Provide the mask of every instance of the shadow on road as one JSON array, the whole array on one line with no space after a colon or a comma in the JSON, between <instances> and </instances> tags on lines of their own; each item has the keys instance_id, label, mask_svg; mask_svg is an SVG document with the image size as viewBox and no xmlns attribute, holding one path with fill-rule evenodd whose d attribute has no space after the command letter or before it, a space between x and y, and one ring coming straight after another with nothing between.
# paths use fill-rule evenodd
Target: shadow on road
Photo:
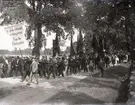
<instances>
[{"instance_id":1,"label":"shadow on road","mask_svg":"<svg viewBox=\"0 0 135 105\"><path fill-rule=\"evenodd\" d=\"M128 83L130 81L127 80L123 82L119 89L119 95L115 102L118 103L123 103L127 102L128 98L128 88L129 90Z\"/></svg>"},{"instance_id":2,"label":"shadow on road","mask_svg":"<svg viewBox=\"0 0 135 105\"><path fill-rule=\"evenodd\" d=\"M99 88L103 89L102 88L110 89L114 90L119 91L120 86L121 84L119 80L119 77L123 77L127 73L128 69L127 70L128 66L127 68L123 66L116 66L112 67L106 70L103 78L97 77L98 74L97 74L92 77L90 76L92 75L88 75L88 77L77 82L73 85L67 87L70 91L73 88L80 88L80 89L84 87L88 89L92 88L91 87ZM47 100L46 100L41 104L45 103L49 103L47 104L52 103L50 104L55 103L59 103L76 104L100 104L105 103L104 101L96 99L84 93L78 92L61 91L60 92L56 94Z\"/></svg>"},{"instance_id":3,"label":"shadow on road","mask_svg":"<svg viewBox=\"0 0 135 105\"><path fill-rule=\"evenodd\" d=\"M125 75L128 71L128 67L122 66L115 66L113 67L112 67L105 71L105 78L107 78L118 79L120 77L126 76Z\"/></svg>"},{"instance_id":4,"label":"shadow on road","mask_svg":"<svg viewBox=\"0 0 135 105\"><path fill-rule=\"evenodd\" d=\"M22 89L26 90L24 89L29 87L19 86L14 86L11 84L6 82L2 82L1 80L0 85L0 100L16 92L18 92L18 88L20 90L24 90Z\"/></svg>"},{"instance_id":5,"label":"shadow on road","mask_svg":"<svg viewBox=\"0 0 135 105\"><path fill-rule=\"evenodd\" d=\"M80 79L79 84L82 83L83 88L84 86L91 87L95 85L102 88L103 87L111 88L116 89L118 89L118 85L117 87L114 83L118 81L115 81L120 79L118 78L122 78L127 72L128 70L129 69L123 66L116 66L112 67L108 69L104 72L104 77L102 78L99 77L99 74L92 75L94 76L92 78L90 74L89 77L81 80ZM78 86L78 84L73 85L76 86Z\"/></svg>"},{"instance_id":6,"label":"shadow on road","mask_svg":"<svg viewBox=\"0 0 135 105\"><path fill-rule=\"evenodd\" d=\"M11 92L13 91L9 90L0 89L0 99L1 99L11 94L13 93Z\"/></svg>"},{"instance_id":7,"label":"shadow on road","mask_svg":"<svg viewBox=\"0 0 135 105\"><path fill-rule=\"evenodd\" d=\"M91 97L83 93L73 93L65 91L62 91L58 93L54 95L54 96L47 100L41 103L41 104L45 104L43 103L47 104L45 103L50 104L50 103L53 104L54 103L56 104L60 103L59 104L61 103L70 104L87 104L94 103L98 104L99 103L103 103L103 101L98 100Z\"/></svg>"},{"instance_id":8,"label":"shadow on road","mask_svg":"<svg viewBox=\"0 0 135 105\"><path fill-rule=\"evenodd\" d=\"M2 99L2 98L7 96L13 93L12 92L11 90L6 88L6 86L10 86L11 84L4 82L0 82L0 99ZM3 86L4 86L4 87L3 88Z\"/></svg>"},{"instance_id":9,"label":"shadow on road","mask_svg":"<svg viewBox=\"0 0 135 105\"><path fill-rule=\"evenodd\" d=\"M119 66L114 66L109 68L106 70L104 70L104 78L111 79L119 79L121 77L125 76L125 75L128 71L128 65L127 67L125 66L117 65ZM92 76L94 77L99 77L99 73L97 73Z\"/></svg>"},{"instance_id":10,"label":"shadow on road","mask_svg":"<svg viewBox=\"0 0 135 105\"><path fill-rule=\"evenodd\" d=\"M125 89L125 85L121 85L121 83L119 79L119 77L124 77L128 70L128 67L122 66L115 66L113 67L108 68L110 69L105 70L104 77L102 78L98 76L100 74L93 75L93 77L91 77L91 73L78 74L84 76L85 74L86 78L78 80L79 81L75 80L75 83L67 86L62 89L58 89L58 93L53 93L49 99L47 99L43 98L43 100L39 102L42 104L57 104L61 103L70 104L100 104L108 102L114 102L117 97L117 92L126 91ZM23 87L25 86L19 87L18 86L11 89L4 89L0 88L0 99L9 95L15 92L18 92L17 88L18 89L20 90L18 91L28 90L26 89L30 87ZM57 87L57 85L60 86L62 85L62 82L72 82L74 78L70 78L70 77L65 80L66 79L59 79L62 81L58 83L56 80L50 80L53 84L54 85ZM124 99L123 98L118 98L121 100L122 103ZM126 94L121 95L121 97L122 97ZM1 84L5 84L7 83L3 83ZM6 84L9 85L11 84ZM115 96L110 96L113 95ZM103 96L100 96L101 95Z\"/></svg>"}]
</instances>

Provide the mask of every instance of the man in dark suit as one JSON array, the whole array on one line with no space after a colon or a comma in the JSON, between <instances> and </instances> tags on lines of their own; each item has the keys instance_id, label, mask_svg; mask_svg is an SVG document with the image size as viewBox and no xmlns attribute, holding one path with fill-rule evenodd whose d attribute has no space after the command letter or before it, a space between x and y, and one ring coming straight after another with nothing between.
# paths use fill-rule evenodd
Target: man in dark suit
<instances>
[{"instance_id":1,"label":"man in dark suit","mask_svg":"<svg viewBox=\"0 0 135 105\"><path fill-rule=\"evenodd\" d=\"M58 68L58 76L60 77L61 74L64 78L64 74L63 71L65 70L65 66L64 61L65 60L63 56L62 59L61 57L59 61L58 59L57 66L58 64L57 70Z\"/></svg>"},{"instance_id":2,"label":"man in dark suit","mask_svg":"<svg viewBox=\"0 0 135 105\"><path fill-rule=\"evenodd\" d=\"M23 59L22 59L18 56L17 55L16 66L15 75L17 76L18 75L18 71L19 71L21 76L23 77Z\"/></svg>"},{"instance_id":3,"label":"man in dark suit","mask_svg":"<svg viewBox=\"0 0 135 105\"><path fill-rule=\"evenodd\" d=\"M16 67L15 64L16 66L16 61L14 57L12 57L11 63L11 67L10 70L11 68L9 75L10 76L14 76L15 74Z\"/></svg>"},{"instance_id":4,"label":"man in dark suit","mask_svg":"<svg viewBox=\"0 0 135 105\"><path fill-rule=\"evenodd\" d=\"M49 79L51 74L52 74L54 79L56 76L56 72L57 66L56 59L54 58L50 58L49 63L48 67L49 65L48 69L48 74L47 79Z\"/></svg>"},{"instance_id":5,"label":"man in dark suit","mask_svg":"<svg viewBox=\"0 0 135 105\"><path fill-rule=\"evenodd\" d=\"M26 58L24 61L24 76L22 80L22 83L26 78L27 76L30 77L30 73L31 71L30 64L31 66L32 62L29 58Z\"/></svg>"}]
</instances>

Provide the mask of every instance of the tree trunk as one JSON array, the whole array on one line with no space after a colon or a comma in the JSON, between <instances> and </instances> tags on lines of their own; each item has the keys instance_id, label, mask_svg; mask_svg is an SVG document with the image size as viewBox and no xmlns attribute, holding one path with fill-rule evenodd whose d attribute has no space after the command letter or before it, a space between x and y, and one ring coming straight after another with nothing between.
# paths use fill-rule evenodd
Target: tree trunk
<instances>
[{"instance_id":1,"label":"tree trunk","mask_svg":"<svg viewBox=\"0 0 135 105\"><path fill-rule=\"evenodd\" d=\"M70 48L70 57L75 55L75 53L73 45L73 37L71 33L71 37Z\"/></svg>"},{"instance_id":2,"label":"tree trunk","mask_svg":"<svg viewBox=\"0 0 135 105\"><path fill-rule=\"evenodd\" d=\"M42 39L42 33L41 29L42 27L41 23L39 23L36 25L35 32L35 42L34 47L32 53L33 56L39 57L40 55L40 50L42 46L41 37Z\"/></svg>"}]
</instances>

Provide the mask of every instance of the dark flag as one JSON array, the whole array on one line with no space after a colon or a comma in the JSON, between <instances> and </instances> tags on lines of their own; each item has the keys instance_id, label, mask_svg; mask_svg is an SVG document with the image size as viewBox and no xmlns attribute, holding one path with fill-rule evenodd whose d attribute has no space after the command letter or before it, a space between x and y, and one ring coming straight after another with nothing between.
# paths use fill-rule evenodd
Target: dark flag
<instances>
[{"instance_id":1,"label":"dark flag","mask_svg":"<svg viewBox=\"0 0 135 105\"><path fill-rule=\"evenodd\" d=\"M73 45L72 39L73 39L72 35L71 36L70 50L70 56L74 56L75 55L75 51Z\"/></svg>"},{"instance_id":2,"label":"dark flag","mask_svg":"<svg viewBox=\"0 0 135 105\"><path fill-rule=\"evenodd\" d=\"M53 57L57 56L56 55L56 50L55 45L56 41L54 39L53 41Z\"/></svg>"},{"instance_id":3,"label":"dark flag","mask_svg":"<svg viewBox=\"0 0 135 105\"><path fill-rule=\"evenodd\" d=\"M83 53L83 41L82 34L81 30L79 30L79 34L77 44L77 54Z\"/></svg>"},{"instance_id":4,"label":"dark flag","mask_svg":"<svg viewBox=\"0 0 135 105\"><path fill-rule=\"evenodd\" d=\"M56 44L55 42L56 46L56 52L59 56L60 54L60 49L59 42L58 35L56 35Z\"/></svg>"},{"instance_id":5,"label":"dark flag","mask_svg":"<svg viewBox=\"0 0 135 105\"><path fill-rule=\"evenodd\" d=\"M56 54L60 55L60 48L59 44L58 35L56 33L56 38L57 39L53 40L53 56L56 56Z\"/></svg>"},{"instance_id":6,"label":"dark flag","mask_svg":"<svg viewBox=\"0 0 135 105\"><path fill-rule=\"evenodd\" d=\"M98 52L98 48L99 50L98 46L99 48L98 43L98 42L96 37L97 36L93 35L92 46L94 50L94 52Z\"/></svg>"}]
</instances>

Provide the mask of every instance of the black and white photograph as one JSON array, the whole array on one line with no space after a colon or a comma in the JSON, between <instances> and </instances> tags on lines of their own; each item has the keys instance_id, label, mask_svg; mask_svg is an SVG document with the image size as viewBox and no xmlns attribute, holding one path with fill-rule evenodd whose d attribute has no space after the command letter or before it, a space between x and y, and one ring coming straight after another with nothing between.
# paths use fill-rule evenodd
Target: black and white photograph
<instances>
[{"instance_id":1,"label":"black and white photograph","mask_svg":"<svg viewBox=\"0 0 135 105\"><path fill-rule=\"evenodd\" d=\"M75 105L135 105L135 0L0 0L0 105Z\"/></svg>"}]
</instances>

